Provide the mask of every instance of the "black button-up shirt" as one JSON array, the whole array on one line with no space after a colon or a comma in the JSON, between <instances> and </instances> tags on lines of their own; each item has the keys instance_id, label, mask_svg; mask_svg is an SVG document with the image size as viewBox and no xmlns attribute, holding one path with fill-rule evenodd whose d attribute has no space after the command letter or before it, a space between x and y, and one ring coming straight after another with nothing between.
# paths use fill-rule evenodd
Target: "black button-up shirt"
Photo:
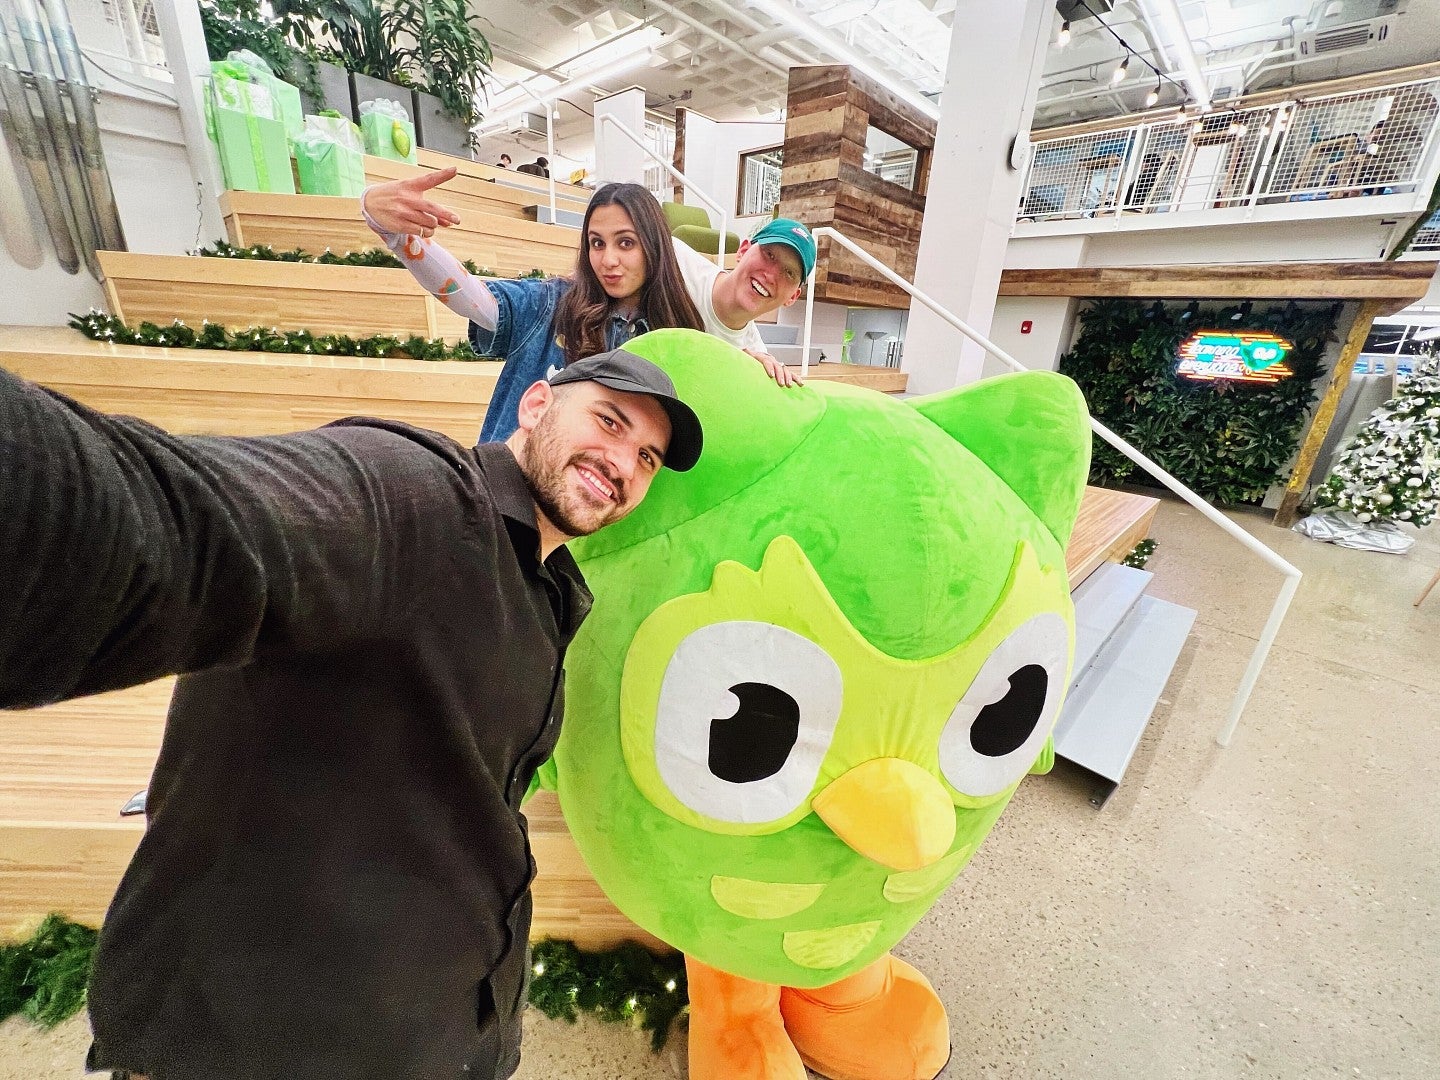
<instances>
[{"instance_id":1,"label":"black button-up shirt","mask_svg":"<svg viewBox=\"0 0 1440 1080\"><path fill-rule=\"evenodd\" d=\"M466 450L438 434L379 420L349 420L314 432L253 439L172 437L136 420L107 417L0 373L0 708L26 707L180 673L148 799L149 826L104 923L90 991L94 1067L148 1072L164 1080L436 1080L509 1075L517 1061L533 866L519 800L558 736L564 652L591 604L582 576L564 547L541 563L533 502L515 458L503 444Z\"/></svg>"}]
</instances>

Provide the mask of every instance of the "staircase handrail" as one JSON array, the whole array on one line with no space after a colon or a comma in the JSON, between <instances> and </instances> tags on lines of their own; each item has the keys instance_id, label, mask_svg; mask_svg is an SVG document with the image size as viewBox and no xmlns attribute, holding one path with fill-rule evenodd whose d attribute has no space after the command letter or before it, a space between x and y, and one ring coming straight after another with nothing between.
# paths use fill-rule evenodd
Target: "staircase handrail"
<instances>
[{"instance_id":1,"label":"staircase handrail","mask_svg":"<svg viewBox=\"0 0 1440 1080\"><path fill-rule=\"evenodd\" d=\"M1088 420L1093 431L1236 540L1286 576L1233 699L1226 722L1217 738L1219 745L1228 747L1303 575L1299 569L1229 519L1158 464L1091 416ZM1018 360L870 254L839 231L826 225L811 230L816 240L831 238L960 332L1015 371L1030 370ZM801 376L807 375L815 294L815 275L808 280L802 353Z\"/></svg>"},{"instance_id":2,"label":"staircase handrail","mask_svg":"<svg viewBox=\"0 0 1440 1080\"><path fill-rule=\"evenodd\" d=\"M601 126L611 125L669 173L671 177L679 181L683 186L719 215L719 238L717 242L716 263L723 269L725 264L727 227L727 214L724 208L650 147L630 128L612 115L605 114L600 117Z\"/></svg>"}]
</instances>

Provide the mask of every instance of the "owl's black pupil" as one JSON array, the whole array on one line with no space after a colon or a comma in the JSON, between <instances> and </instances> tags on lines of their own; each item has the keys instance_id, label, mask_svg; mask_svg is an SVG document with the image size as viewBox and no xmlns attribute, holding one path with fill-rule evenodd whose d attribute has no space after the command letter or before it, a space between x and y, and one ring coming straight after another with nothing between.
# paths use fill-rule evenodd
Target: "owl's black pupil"
<instances>
[{"instance_id":1,"label":"owl's black pupil","mask_svg":"<svg viewBox=\"0 0 1440 1080\"><path fill-rule=\"evenodd\" d=\"M1040 718L1046 695L1048 676L1043 666L1031 664L1022 667L1012 673L1009 680L1010 689L1002 699L985 707L972 725L970 735L972 747L980 756L1001 757L1024 745Z\"/></svg>"},{"instance_id":2,"label":"owl's black pupil","mask_svg":"<svg viewBox=\"0 0 1440 1080\"><path fill-rule=\"evenodd\" d=\"M774 686L764 683L740 683L729 688L739 701L739 708L731 718L714 718L710 723L708 763L711 772L720 779L734 783L748 783L765 779L779 772L796 744L799 728L799 707L794 699Z\"/></svg>"}]
</instances>

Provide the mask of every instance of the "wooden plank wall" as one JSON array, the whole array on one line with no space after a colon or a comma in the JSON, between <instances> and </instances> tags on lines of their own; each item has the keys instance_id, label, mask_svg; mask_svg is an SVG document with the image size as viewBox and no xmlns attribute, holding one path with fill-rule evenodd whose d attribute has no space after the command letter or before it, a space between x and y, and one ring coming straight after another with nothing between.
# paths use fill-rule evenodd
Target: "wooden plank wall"
<instances>
[{"instance_id":1,"label":"wooden plank wall","mask_svg":"<svg viewBox=\"0 0 1440 1080\"><path fill-rule=\"evenodd\" d=\"M935 123L888 91L845 65L792 67L789 74L780 213L814 227L829 226L839 229L902 276L913 279L935 136ZM816 297L823 301L876 307L907 308L910 300L902 290L883 281L856 257L823 241L816 276ZM864 170L863 165L867 128L872 126L918 149L917 191L910 191Z\"/></svg>"}]
</instances>

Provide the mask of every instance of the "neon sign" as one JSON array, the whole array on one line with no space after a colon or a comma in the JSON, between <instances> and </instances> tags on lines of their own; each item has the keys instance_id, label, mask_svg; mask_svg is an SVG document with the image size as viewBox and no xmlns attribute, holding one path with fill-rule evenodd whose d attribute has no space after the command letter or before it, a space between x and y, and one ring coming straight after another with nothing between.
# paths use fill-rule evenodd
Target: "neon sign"
<instances>
[{"instance_id":1,"label":"neon sign","mask_svg":"<svg viewBox=\"0 0 1440 1080\"><path fill-rule=\"evenodd\" d=\"M1200 330L1184 340L1178 350L1180 360L1176 374L1197 381L1224 381L1259 383L1274 383L1292 375L1293 371L1282 361L1293 349L1293 343L1270 333L1214 330Z\"/></svg>"}]
</instances>

